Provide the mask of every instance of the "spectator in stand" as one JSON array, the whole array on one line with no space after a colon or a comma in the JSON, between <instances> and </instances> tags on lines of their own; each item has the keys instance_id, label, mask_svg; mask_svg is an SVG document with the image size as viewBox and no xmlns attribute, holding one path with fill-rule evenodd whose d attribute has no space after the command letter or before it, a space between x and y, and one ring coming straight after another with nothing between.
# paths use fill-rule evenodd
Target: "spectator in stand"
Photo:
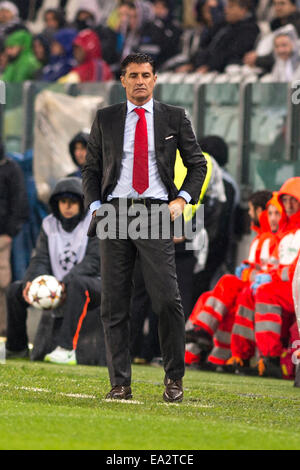
<instances>
[{"instance_id":1,"label":"spectator in stand","mask_svg":"<svg viewBox=\"0 0 300 470\"><path fill-rule=\"evenodd\" d=\"M153 4L155 19L154 24L159 28L164 31L165 39L167 42L163 49L159 58L160 63L165 63L169 59L174 56L179 52L180 40L182 33L182 29L178 21L174 20L171 7L172 1L170 0L154 0Z\"/></svg>"},{"instance_id":2,"label":"spectator in stand","mask_svg":"<svg viewBox=\"0 0 300 470\"><path fill-rule=\"evenodd\" d=\"M16 5L9 1L1 1L0 4L0 42L4 42L7 35L19 29L26 29L20 20L19 15L19 11Z\"/></svg>"},{"instance_id":3,"label":"spectator in stand","mask_svg":"<svg viewBox=\"0 0 300 470\"><path fill-rule=\"evenodd\" d=\"M161 19L155 20L153 6L148 2L138 1L134 2L129 0L122 0L118 10L120 19L120 22L118 31L119 35L118 39L120 56L122 58L133 52L139 52L149 54L155 61L158 68L162 66L164 62L177 53L179 49L179 36L177 39L174 33L170 31L165 26Z\"/></svg>"},{"instance_id":4,"label":"spectator in stand","mask_svg":"<svg viewBox=\"0 0 300 470\"><path fill-rule=\"evenodd\" d=\"M192 25L185 28L181 36L179 54L173 57L163 66L163 70L175 70L176 72L185 73L194 70L193 59L197 54L200 47L206 47L210 40L211 35L216 33L218 29L217 25L222 25L224 21L224 6L222 0L198 0L194 12L194 21Z\"/></svg>"},{"instance_id":5,"label":"spectator in stand","mask_svg":"<svg viewBox=\"0 0 300 470\"><path fill-rule=\"evenodd\" d=\"M243 57L249 51L253 49L256 40L259 33L259 29L256 23L253 13L252 4L251 0L228 0L225 7L225 15L226 21L221 28L219 24L215 27L219 29L218 30L206 47L200 48L199 52L194 60L194 67L197 72L202 73L206 73L212 71L216 71L222 73L229 64L242 64Z\"/></svg>"},{"instance_id":6,"label":"spectator in stand","mask_svg":"<svg viewBox=\"0 0 300 470\"><path fill-rule=\"evenodd\" d=\"M275 13L275 17L270 23L270 27L271 31L275 31L280 28L288 24L290 24L294 26L297 32L298 36L300 36L300 11L297 9L296 0L273 0L273 5ZM259 56L254 49L245 54L243 61L245 64L251 67L258 67L262 69L266 73L270 73L274 64L274 57L273 53L268 54L263 56Z\"/></svg>"},{"instance_id":7,"label":"spectator in stand","mask_svg":"<svg viewBox=\"0 0 300 470\"><path fill-rule=\"evenodd\" d=\"M73 41L77 35L76 29L65 28L58 31L53 35L53 39L51 45L51 54L49 64L44 67L42 75L42 80L52 82L57 81L61 77L66 75L73 69L76 64L75 60L73 56Z\"/></svg>"},{"instance_id":8,"label":"spectator in stand","mask_svg":"<svg viewBox=\"0 0 300 470\"><path fill-rule=\"evenodd\" d=\"M36 58L33 52L32 45L32 35L27 31L21 29L10 34L5 41L5 53L8 59L8 62L1 77L3 81L18 83L26 80L30 80L34 78L36 73L41 67L41 63Z\"/></svg>"},{"instance_id":9,"label":"spectator in stand","mask_svg":"<svg viewBox=\"0 0 300 470\"><path fill-rule=\"evenodd\" d=\"M300 64L300 58L298 48L298 36L295 28L291 25L287 25L286 27L280 28L275 32L274 43L274 50L275 62L271 74L271 80L275 82L291 82L295 78L295 74L299 73L297 70Z\"/></svg>"},{"instance_id":10,"label":"spectator in stand","mask_svg":"<svg viewBox=\"0 0 300 470\"><path fill-rule=\"evenodd\" d=\"M113 77L111 70L107 63L102 58L102 50L100 41L97 35L93 30L85 29L77 35L73 42L73 53L78 65L71 70L72 71L59 80L62 83L75 83L84 82L107 81L112 79Z\"/></svg>"},{"instance_id":11,"label":"spectator in stand","mask_svg":"<svg viewBox=\"0 0 300 470\"><path fill-rule=\"evenodd\" d=\"M57 31L61 29L66 27L66 23L65 16L63 10L57 9L47 9L44 14L44 21L45 27L43 33L51 36L52 35Z\"/></svg>"},{"instance_id":12,"label":"spectator in stand","mask_svg":"<svg viewBox=\"0 0 300 470\"><path fill-rule=\"evenodd\" d=\"M48 65L50 58L51 49L50 48L50 41L49 41L47 36L42 34L37 34L33 39L33 51L36 58L40 63L44 66ZM38 73L37 71L36 79L40 78L41 74L40 70Z\"/></svg>"},{"instance_id":13,"label":"spectator in stand","mask_svg":"<svg viewBox=\"0 0 300 470\"><path fill-rule=\"evenodd\" d=\"M77 11L74 22L74 27L79 31L83 30L84 29L93 29L96 25L96 14L95 7L89 5L85 2L81 8Z\"/></svg>"},{"instance_id":14,"label":"spectator in stand","mask_svg":"<svg viewBox=\"0 0 300 470\"><path fill-rule=\"evenodd\" d=\"M109 64L109 65L118 63L119 58L117 52L117 33L110 28L103 24L97 24L96 18L97 17L94 5L90 5L85 1L82 7L77 11L74 22L74 28L79 31L81 31L84 29L91 29L95 31L98 35L101 43L103 56L103 60Z\"/></svg>"},{"instance_id":15,"label":"spectator in stand","mask_svg":"<svg viewBox=\"0 0 300 470\"><path fill-rule=\"evenodd\" d=\"M18 165L12 160L6 157L2 143L0 141L0 211L1 215L0 220L0 337L5 334L6 325L5 290L8 286L11 280L11 270L10 259L12 239L16 236L21 229L23 224L29 218L29 209L27 195L22 172Z\"/></svg>"}]
</instances>

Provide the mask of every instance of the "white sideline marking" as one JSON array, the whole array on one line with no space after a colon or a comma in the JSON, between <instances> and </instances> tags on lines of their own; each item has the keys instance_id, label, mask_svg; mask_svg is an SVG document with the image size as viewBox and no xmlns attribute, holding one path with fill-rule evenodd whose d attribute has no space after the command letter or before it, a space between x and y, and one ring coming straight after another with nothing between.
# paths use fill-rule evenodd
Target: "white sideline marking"
<instances>
[{"instance_id":1,"label":"white sideline marking","mask_svg":"<svg viewBox=\"0 0 300 470\"><path fill-rule=\"evenodd\" d=\"M13 388L16 390L21 390L40 393L53 393L54 395L58 395L73 398L93 399L97 399L97 396L93 395L81 394L72 393L56 392L52 392L51 390L47 389L31 387L21 386L14 386ZM133 400L126 400L106 399L100 399L101 401L106 402L120 403L137 404L143 404L145 403L139 401ZM8 384L6 384L0 383L0 387L12 387Z\"/></svg>"},{"instance_id":2,"label":"white sideline marking","mask_svg":"<svg viewBox=\"0 0 300 470\"><path fill-rule=\"evenodd\" d=\"M58 395L71 398L93 399L97 399L98 397L94 395L82 394L71 393L57 392L53 392L48 389L32 387L22 386L12 386L16 390L21 390L38 393L53 393L53 395ZM165 403L157 403L158 405L167 406L183 406L188 405L189 407L204 408L213 408L213 405L197 404L193 404L185 402L181 403L169 403L163 402ZM112 403L118 403L136 405L144 405L144 402L129 399L129 400L105 399L100 399L99 397L99 401L103 402ZM8 384L0 383L0 387L4 387L8 388L12 387Z\"/></svg>"},{"instance_id":3,"label":"white sideline marking","mask_svg":"<svg viewBox=\"0 0 300 470\"><path fill-rule=\"evenodd\" d=\"M16 390L22 390L34 392L43 393L52 393L55 395L59 395L74 398L81 398L96 399L97 397L93 395L79 394L68 393L60 392L52 392L51 390L40 388L21 386L14 386L13 388ZM10 385L6 384L1 384L0 382L0 387L11 387Z\"/></svg>"},{"instance_id":4,"label":"white sideline marking","mask_svg":"<svg viewBox=\"0 0 300 470\"><path fill-rule=\"evenodd\" d=\"M134 404L139 404L143 405L145 403L138 401L129 399L127 400L111 399L105 399L101 401L113 403L117 403Z\"/></svg>"}]
</instances>

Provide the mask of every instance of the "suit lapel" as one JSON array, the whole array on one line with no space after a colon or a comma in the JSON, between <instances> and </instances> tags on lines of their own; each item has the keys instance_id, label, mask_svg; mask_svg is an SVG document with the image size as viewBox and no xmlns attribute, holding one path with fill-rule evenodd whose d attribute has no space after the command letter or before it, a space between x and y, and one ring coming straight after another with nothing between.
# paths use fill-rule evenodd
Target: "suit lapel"
<instances>
[{"instance_id":1,"label":"suit lapel","mask_svg":"<svg viewBox=\"0 0 300 470\"><path fill-rule=\"evenodd\" d=\"M111 134L114 147L114 154L117 160L117 162L121 164L122 157L123 153L123 149L124 135L126 115L127 107L127 103L125 102L120 104L120 107L115 108L114 113L111 118L110 127L111 125Z\"/></svg>"},{"instance_id":2,"label":"suit lapel","mask_svg":"<svg viewBox=\"0 0 300 470\"><path fill-rule=\"evenodd\" d=\"M163 108L159 102L154 100L154 132L155 150L156 156L159 160L160 159L163 147L165 134L165 131L168 123L167 120L168 115L164 112Z\"/></svg>"}]
</instances>

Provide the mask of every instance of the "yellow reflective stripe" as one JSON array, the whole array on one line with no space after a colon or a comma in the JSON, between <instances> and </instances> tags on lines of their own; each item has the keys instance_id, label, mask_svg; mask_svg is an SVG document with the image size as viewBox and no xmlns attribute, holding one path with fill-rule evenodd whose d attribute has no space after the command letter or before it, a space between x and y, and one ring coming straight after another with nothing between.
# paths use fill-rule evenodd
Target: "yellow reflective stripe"
<instances>
[{"instance_id":1,"label":"yellow reflective stripe","mask_svg":"<svg viewBox=\"0 0 300 470\"><path fill-rule=\"evenodd\" d=\"M210 155L204 152L203 153L207 163L207 170L204 182L201 191L198 203L194 205L190 204L186 204L183 215L186 222L192 219L195 213L201 204L208 187L211 178L213 165L212 166L212 161ZM177 188L180 189L184 181L185 177L187 173L187 170L183 163L182 159L178 150L177 151L174 172L174 182Z\"/></svg>"}]
</instances>

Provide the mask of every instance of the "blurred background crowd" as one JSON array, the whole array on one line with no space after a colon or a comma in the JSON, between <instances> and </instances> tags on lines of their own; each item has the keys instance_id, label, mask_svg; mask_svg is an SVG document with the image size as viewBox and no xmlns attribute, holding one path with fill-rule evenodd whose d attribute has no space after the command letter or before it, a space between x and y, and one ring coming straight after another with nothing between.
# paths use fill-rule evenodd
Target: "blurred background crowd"
<instances>
[{"instance_id":1,"label":"blurred background crowd","mask_svg":"<svg viewBox=\"0 0 300 470\"><path fill-rule=\"evenodd\" d=\"M118 77L120 61L131 52L145 52L154 57L160 72L165 71L205 74L239 70L243 74L273 81L287 82L300 77L299 65L300 61L299 48L300 12L297 0L107 0L30 0L26 1L0 1L0 72L4 81L13 82L36 79L51 82L74 83L92 81L105 81Z\"/></svg>"}]
</instances>

